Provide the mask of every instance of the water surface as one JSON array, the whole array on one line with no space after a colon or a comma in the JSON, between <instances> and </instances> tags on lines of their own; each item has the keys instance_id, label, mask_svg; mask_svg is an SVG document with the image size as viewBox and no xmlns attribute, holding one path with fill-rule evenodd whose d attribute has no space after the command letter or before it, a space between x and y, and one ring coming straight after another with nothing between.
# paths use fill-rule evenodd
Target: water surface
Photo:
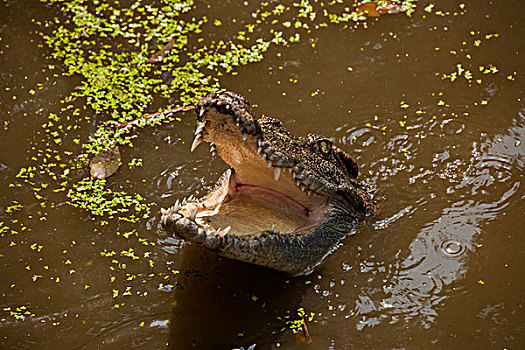
<instances>
[{"instance_id":1,"label":"water surface","mask_svg":"<svg viewBox=\"0 0 525 350\"><path fill-rule=\"evenodd\" d=\"M359 161L361 177L376 185L379 212L363 222L313 274L299 278L218 257L169 236L159 228L160 209L187 195L205 193L227 167L220 159L214 159L204 145L189 153L195 125L193 112L182 113L180 122L142 130L133 148L121 148L124 164L134 157L143 158L143 166L130 171L125 165L107 181L113 189L140 194L153 205L149 217L132 225L115 219L101 225L99 218L69 204L64 192L43 192L50 202L43 208L27 184L16 187L18 169L31 165L31 157L42 157L51 142L40 127L78 83L78 77L54 76L48 65L57 65L34 32L40 28L30 19L45 20L61 14L55 8L25 1L7 1L0 3L0 103L2 107L0 161L0 220L10 227L0 236L1 292L0 343L4 349L120 349L124 348L227 349L255 344L257 349L432 349L455 348L516 349L524 347L524 215L525 123L523 64L525 7L521 1L467 3L464 11L454 1L443 1L427 14L421 5L413 16L391 15L368 20L368 29L335 26L315 31L316 47L303 43L270 49L263 61L240 69L238 75L221 77L223 87L241 93L256 106L255 112L279 118L292 132L301 136L313 131L331 138ZM228 21L233 16L244 18L256 4L241 8L234 2L207 8L207 2L196 3L195 14ZM313 343L301 343L285 321L295 319L299 307L315 316L307 324ZM97 117L81 122L70 136L85 139L96 130ZM42 82L48 83L34 95L27 92ZM7 210L15 201L24 205L18 211ZM461 69L472 71L473 79L466 79ZM482 73L486 67L497 67L497 72ZM460 75L453 81L444 77L455 72Z\"/></svg>"}]
</instances>

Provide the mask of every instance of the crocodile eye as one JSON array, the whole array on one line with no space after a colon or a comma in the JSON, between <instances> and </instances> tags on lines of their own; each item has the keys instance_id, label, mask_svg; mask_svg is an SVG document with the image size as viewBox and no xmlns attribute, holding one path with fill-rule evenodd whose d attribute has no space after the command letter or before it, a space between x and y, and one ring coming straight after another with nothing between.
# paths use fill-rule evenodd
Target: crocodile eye
<instances>
[{"instance_id":1,"label":"crocodile eye","mask_svg":"<svg viewBox=\"0 0 525 350\"><path fill-rule=\"evenodd\" d=\"M332 150L332 142L328 140L324 139L317 142L318 146L321 153L326 156L329 155Z\"/></svg>"}]
</instances>

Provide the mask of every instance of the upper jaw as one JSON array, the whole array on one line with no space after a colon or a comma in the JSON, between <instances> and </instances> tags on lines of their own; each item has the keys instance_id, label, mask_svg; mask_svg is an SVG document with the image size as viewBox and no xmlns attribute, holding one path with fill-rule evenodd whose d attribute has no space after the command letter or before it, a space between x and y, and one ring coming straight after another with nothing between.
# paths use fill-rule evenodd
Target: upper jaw
<instances>
[{"instance_id":1,"label":"upper jaw","mask_svg":"<svg viewBox=\"0 0 525 350\"><path fill-rule=\"evenodd\" d=\"M253 137L260 138L261 130L257 121L253 116L250 104L241 96L232 92L219 93L211 94L200 100L197 105L196 109L198 124L195 134L197 140L199 135L202 137L205 126L204 114L208 112L213 112L224 115L230 115L233 119L233 121L239 129L245 139L250 135Z\"/></svg>"},{"instance_id":2,"label":"upper jaw","mask_svg":"<svg viewBox=\"0 0 525 350\"><path fill-rule=\"evenodd\" d=\"M300 163L287 156L282 150L276 149L266 137L258 121L253 117L251 108L244 98L230 92L219 94L213 94L200 101L196 109L198 116L198 122L192 147L192 151L205 140L211 144L211 152L219 155L221 159L236 170L237 179L240 183L265 187L281 192L306 207L315 206L325 195L323 189Z\"/></svg>"},{"instance_id":3,"label":"upper jaw","mask_svg":"<svg viewBox=\"0 0 525 350\"><path fill-rule=\"evenodd\" d=\"M308 146L302 138L291 135L277 119L264 117L258 121L253 116L251 106L243 97L231 92L211 94L199 101L196 109L198 122L192 147L193 151L203 140L211 143L211 152L217 154L229 165L236 170L236 178L239 183L266 187L280 192L308 208L316 207L325 197L338 198L348 201L347 206L358 215L367 215L375 210L366 190L354 179L347 179L342 176L330 182L318 173L310 171L310 167L301 160L303 148ZM276 135L282 135L281 140L276 140Z\"/></svg>"}]
</instances>

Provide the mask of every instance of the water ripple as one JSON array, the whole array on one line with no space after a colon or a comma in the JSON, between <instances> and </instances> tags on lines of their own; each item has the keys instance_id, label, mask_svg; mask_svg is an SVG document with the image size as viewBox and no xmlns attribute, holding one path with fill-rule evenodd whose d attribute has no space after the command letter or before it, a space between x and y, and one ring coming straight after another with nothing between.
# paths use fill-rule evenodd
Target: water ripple
<instances>
[{"instance_id":1,"label":"water ripple","mask_svg":"<svg viewBox=\"0 0 525 350\"><path fill-rule=\"evenodd\" d=\"M442 242L440 248L440 252L444 257L449 258L456 258L462 255L466 252L466 245L461 243L461 242L453 239L449 239Z\"/></svg>"},{"instance_id":2,"label":"water ripple","mask_svg":"<svg viewBox=\"0 0 525 350\"><path fill-rule=\"evenodd\" d=\"M353 312L361 316L355 327L359 330L386 321L392 323L417 317L423 327L428 328L436 318L439 305L452 294L461 293L461 284L454 284L454 289L449 288L453 283L464 278L468 269L467 261L482 239L483 227L498 216L505 209L523 198L519 179L523 171L523 152L515 138L516 128L512 128L504 135L497 135L472 144L468 158L460 158L452 148L434 154L431 169L420 168L419 174L409 177L409 183L418 183L421 179L432 180L440 179L446 185L434 190L447 193L437 198L452 198L441 209L436 218L423 227L409 245L406 251L400 259L390 264L366 261L361 264L360 273L367 275L371 279L383 278L383 289L378 291L363 290L357 298ZM438 204L419 199L416 205L408 203L394 214L373 224L374 229L396 228L401 217L411 217L419 206L427 207L432 204ZM388 143L385 148L389 150L407 147L411 144L403 134ZM454 197L449 196L455 191ZM443 125L453 125L449 122Z\"/></svg>"}]
</instances>

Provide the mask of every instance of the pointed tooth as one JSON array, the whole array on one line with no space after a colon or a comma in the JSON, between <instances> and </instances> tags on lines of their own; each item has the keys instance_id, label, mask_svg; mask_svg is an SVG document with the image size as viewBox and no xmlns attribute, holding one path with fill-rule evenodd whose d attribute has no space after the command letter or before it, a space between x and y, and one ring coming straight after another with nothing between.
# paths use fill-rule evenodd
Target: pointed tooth
<instances>
[{"instance_id":1,"label":"pointed tooth","mask_svg":"<svg viewBox=\"0 0 525 350\"><path fill-rule=\"evenodd\" d=\"M168 211L166 209L162 208L161 209L161 214L164 215L162 216L167 215Z\"/></svg>"},{"instance_id":2,"label":"pointed tooth","mask_svg":"<svg viewBox=\"0 0 525 350\"><path fill-rule=\"evenodd\" d=\"M197 135L197 134L201 134L204 129L205 125L205 123L203 122L199 122L197 126L194 134Z\"/></svg>"},{"instance_id":3,"label":"pointed tooth","mask_svg":"<svg viewBox=\"0 0 525 350\"><path fill-rule=\"evenodd\" d=\"M274 177L275 181L278 181L281 173L281 168L279 167L274 167Z\"/></svg>"},{"instance_id":4,"label":"pointed tooth","mask_svg":"<svg viewBox=\"0 0 525 350\"><path fill-rule=\"evenodd\" d=\"M260 138L258 138L257 141L258 146L262 146L262 139Z\"/></svg>"},{"instance_id":5,"label":"pointed tooth","mask_svg":"<svg viewBox=\"0 0 525 350\"><path fill-rule=\"evenodd\" d=\"M300 184L301 190L304 191L305 191L305 187L306 188L304 184Z\"/></svg>"},{"instance_id":6,"label":"pointed tooth","mask_svg":"<svg viewBox=\"0 0 525 350\"><path fill-rule=\"evenodd\" d=\"M198 208L195 208L189 217L190 220L195 221L198 210Z\"/></svg>"},{"instance_id":7,"label":"pointed tooth","mask_svg":"<svg viewBox=\"0 0 525 350\"><path fill-rule=\"evenodd\" d=\"M298 185L300 188L301 184L299 180L298 180L296 180L297 187Z\"/></svg>"},{"instance_id":8,"label":"pointed tooth","mask_svg":"<svg viewBox=\"0 0 525 350\"><path fill-rule=\"evenodd\" d=\"M191 152L193 152L203 141L202 137L201 135L197 135L194 140L191 147Z\"/></svg>"},{"instance_id":9,"label":"pointed tooth","mask_svg":"<svg viewBox=\"0 0 525 350\"><path fill-rule=\"evenodd\" d=\"M272 226L269 231L270 233L274 233L275 227L275 226L273 223Z\"/></svg>"},{"instance_id":10,"label":"pointed tooth","mask_svg":"<svg viewBox=\"0 0 525 350\"><path fill-rule=\"evenodd\" d=\"M311 195L312 194L312 190L308 189L308 195Z\"/></svg>"},{"instance_id":11,"label":"pointed tooth","mask_svg":"<svg viewBox=\"0 0 525 350\"><path fill-rule=\"evenodd\" d=\"M222 230L218 230L217 233L217 235L222 238L223 237L227 234L228 234L231 229L231 226L229 226Z\"/></svg>"},{"instance_id":12,"label":"pointed tooth","mask_svg":"<svg viewBox=\"0 0 525 350\"><path fill-rule=\"evenodd\" d=\"M223 233L224 231L226 235L231 229L231 226L226 227L223 231Z\"/></svg>"},{"instance_id":13,"label":"pointed tooth","mask_svg":"<svg viewBox=\"0 0 525 350\"><path fill-rule=\"evenodd\" d=\"M199 113L199 117L202 117L205 111L205 110L206 109L202 108Z\"/></svg>"},{"instance_id":14,"label":"pointed tooth","mask_svg":"<svg viewBox=\"0 0 525 350\"><path fill-rule=\"evenodd\" d=\"M217 152L216 151L212 151L211 154L212 156L216 156L217 154Z\"/></svg>"},{"instance_id":15,"label":"pointed tooth","mask_svg":"<svg viewBox=\"0 0 525 350\"><path fill-rule=\"evenodd\" d=\"M269 169L272 165L272 162L269 160L267 164L267 166Z\"/></svg>"},{"instance_id":16,"label":"pointed tooth","mask_svg":"<svg viewBox=\"0 0 525 350\"><path fill-rule=\"evenodd\" d=\"M243 132L243 141L246 141L248 136L249 135L245 132Z\"/></svg>"},{"instance_id":17,"label":"pointed tooth","mask_svg":"<svg viewBox=\"0 0 525 350\"><path fill-rule=\"evenodd\" d=\"M257 150L257 153L260 154L261 154L262 148L260 145Z\"/></svg>"}]
</instances>

